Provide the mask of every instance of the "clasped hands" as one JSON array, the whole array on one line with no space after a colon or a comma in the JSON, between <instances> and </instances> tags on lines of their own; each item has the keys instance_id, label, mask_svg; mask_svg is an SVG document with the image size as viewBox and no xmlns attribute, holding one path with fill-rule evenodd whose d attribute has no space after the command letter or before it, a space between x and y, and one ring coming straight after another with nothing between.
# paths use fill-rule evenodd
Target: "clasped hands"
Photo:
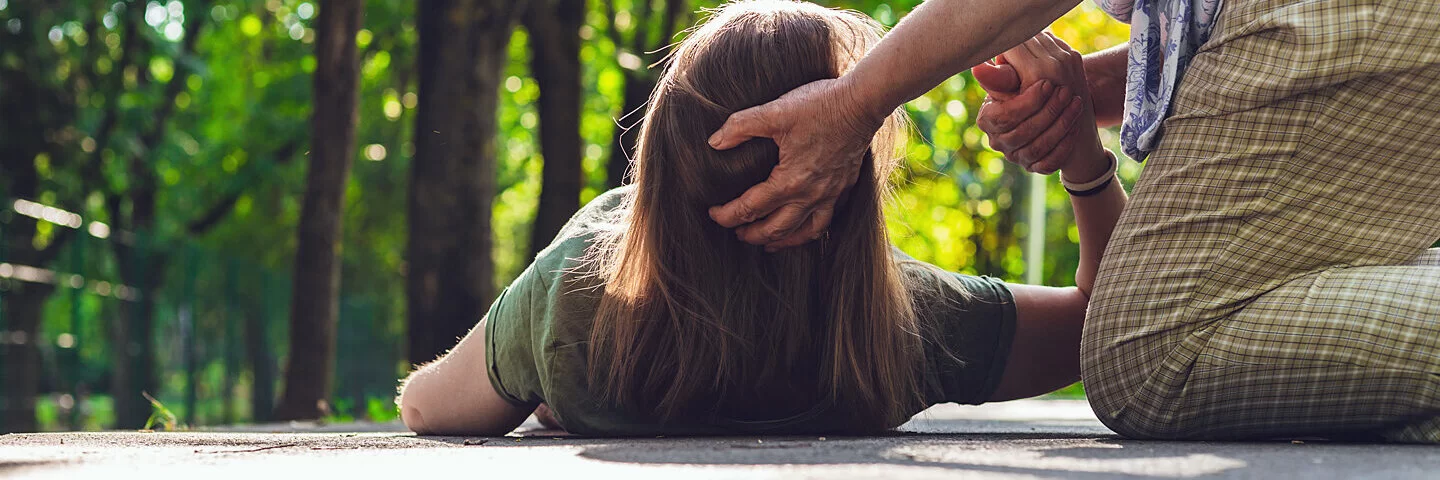
<instances>
[{"instance_id":1,"label":"clasped hands","mask_svg":"<svg viewBox=\"0 0 1440 480\"><path fill-rule=\"evenodd\" d=\"M889 111L867 111L861 97L844 76L806 84L768 103L734 113L708 141L714 149L730 149L758 136L774 139L779 148L780 160L767 179L727 204L711 208L709 214L718 224L735 229L738 239L773 251L806 243L822 235L831 220L838 197L856 181L864 154ZM1109 171L1109 159L1101 146L1081 55L1046 31L986 63L971 69L976 80L989 93L977 116L977 126L989 136L990 147L1030 172L1048 174L1059 171L1065 180L1083 184Z\"/></svg>"}]
</instances>

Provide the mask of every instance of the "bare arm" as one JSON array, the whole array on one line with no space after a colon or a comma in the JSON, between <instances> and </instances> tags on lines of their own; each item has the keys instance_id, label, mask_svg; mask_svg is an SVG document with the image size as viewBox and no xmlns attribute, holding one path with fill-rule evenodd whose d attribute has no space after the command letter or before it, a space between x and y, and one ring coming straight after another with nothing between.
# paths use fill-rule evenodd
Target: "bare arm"
<instances>
[{"instance_id":1,"label":"bare arm","mask_svg":"<svg viewBox=\"0 0 1440 480\"><path fill-rule=\"evenodd\" d=\"M1074 383L1080 379L1079 349L1084 317L1088 298L1075 287L1051 287L1009 284L1016 307L1016 329L1000 384L988 401L1005 401L1042 395Z\"/></svg>"},{"instance_id":2,"label":"bare arm","mask_svg":"<svg viewBox=\"0 0 1440 480\"><path fill-rule=\"evenodd\" d=\"M884 118L898 106L924 93L949 77L987 59L1037 33L1077 4L1079 0L931 0L920 5L900 22L854 69L837 79L822 80L802 86L772 102L734 113L709 141L717 149L730 149L754 137L774 138L780 150L780 162L767 179L729 203L711 209L711 215L720 225L735 228L741 240L775 249L799 245L817 237L827 227L838 196L856 180L863 155Z\"/></svg>"},{"instance_id":3,"label":"bare arm","mask_svg":"<svg viewBox=\"0 0 1440 480\"><path fill-rule=\"evenodd\" d=\"M1072 115L1050 115L1045 109L1019 121L1026 130L1037 132L1032 137L998 147L1008 160L1019 164L1031 172L1046 174L1059 170L1063 180L1078 184L1099 180L1109 174L1112 180L1104 189L1087 196L1072 196L1072 205L1080 235L1081 256L1076 274L1076 284L1087 297L1091 290L1105 246L1126 203L1126 194L1111 172L1115 160L1100 145L1087 78L1088 63L1075 51L1048 32L1032 38L1004 54L1026 91L1019 96L1005 96L1000 100L988 99L977 122L988 134L995 123L993 117L1016 117L1015 108L1027 109L1036 103L1026 101L1037 98L1035 85L1045 81L1054 84L1056 94L1064 98L1066 91L1075 92L1064 110ZM1039 161L1016 152L1037 151L1045 156ZM982 80L981 85L988 89L993 86ZM1067 122L1064 118L1072 118L1074 125ZM989 75L976 75L981 79Z\"/></svg>"},{"instance_id":4,"label":"bare arm","mask_svg":"<svg viewBox=\"0 0 1440 480\"><path fill-rule=\"evenodd\" d=\"M1079 347L1090 293L1093 288L1096 270L1117 219L1126 202L1126 194L1117 180L1099 194L1086 197L1072 197L1072 205L1080 232L1081 259L1076 274L1077 287L1062 288L1026 285L1010 285L1016 305L1017 321L1015 336L1000 385L990 400L997 401L1025 398L1050 392L1079 380Z\"/></svg>"},{"instance_id":5,"label":"bare arm","mask_svg":"<svg viewBox=\"0 0 1440 480\"><path fill-rule=\"evenodd\" d=\"M1078 4L1079 0L932 0L921 4L901 21L853 70L843 76L851 95L871 118L882 119L897 107L925 93L950 77L986 60L1032 37Z\"/></svg>"},{"instance_id":6,"label":"bare arm","mask_svg":"<svg viewBox=\"0 0 1440 480\"><path fill-rule=\"evenodd\" d=\"M527 418L531 410L512 405L497 393L490 382L485 354L485 320L485 318L465 336L455 348L438 359L417 369L402 384L399 402L403 424L420 435L503 435L511 431Z\"/></svg>"},{"instance_id":7,"label":"bare arm","mask_svg":"<svg viewBox=\"0 0 1440 480\"><path fill-rule=\"evenodd\" d=\"M1127 42L1099 52L1084 56L1084 68L1094 107L1097 126L1103 128L1115 126L1122 123L1126 84L1126 75L1128 64L1128 55L1130 44Z\"/></svg>"},{"instance_id":8,"label":"bare arm","mask_svg":"<svg viewBox=\"0 0 1440 480\"><path fill-rule=\"evenodd\" d=\"M1117 179L1097 195L1083 197L1071 196L1072 207L1080 238L1080 257L1075 277L1076 285L1088 299L1092 290L1104 251L1116 224L1127 202L1127 194Z\"/></svg>"},{"instance_id":9,"label":"bare arm","mask_svg":"<svg viewBox=\"0 0 1440 480\"><path fill-rule=\"evenodd\" d=\"M1089 195L1071 195L1071 202L1080 236L1080 258L1076 273L1076 288L1058 288L1022 285L1012 286L1017 310L1016 334L1001 385L991 400L1006 400L1043 394L1079 380L1079 346L1089 298L1105 248L1127 200L1125 191L1110 171L1112 160L1100 145L1092 112L1083 107L1076 125L1068 125L1048 115L1037 116L1050 124L1039 137L1054 137L1055 165L1065 180L1076 183L1085 183L1112 175L1111 181L1100 190ZM1081 106L1087 106L1089 93L1080 56L1053 36L1043 34L1006 53L1020 77L1034 83L1043 79L1075 90ZM1050 169L1049 165L1027 164L1026 169ZM997 102L991 112L1004 111L1006 102Z\"/></svg>"}]
</instances>

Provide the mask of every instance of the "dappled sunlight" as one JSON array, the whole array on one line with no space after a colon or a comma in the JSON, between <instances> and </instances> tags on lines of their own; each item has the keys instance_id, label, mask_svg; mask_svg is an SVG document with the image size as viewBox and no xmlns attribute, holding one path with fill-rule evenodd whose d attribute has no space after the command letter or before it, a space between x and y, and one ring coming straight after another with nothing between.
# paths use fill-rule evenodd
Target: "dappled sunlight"
<instances>
[{"instance_id":1,"label":"dappled sunlight","mask_svg":"<svg viewBox=\"0 0 1440 480\"><path fill-rule=\"evenodd\" d=\"M289 359L298 233L317 224L302 222L309 166L321 151L314 136L317 101L315 78L328 68L318 54L322 3L311 0L219 1L203 4L174 0L60 2L65 8L38 8L34 2L0 1L6 107L34 119L35 129L11 133L24 157L0 170L0 334L36 346L46 392L37 392L38 427L49 430L142 424L154 409L166 409L191 426L267 419ZM533 238L547 170L541 79L534 63L544 35L520 23L495 46L503 59L493 80L493 111L470 117L494 120L494 136L463 147L493 180L489 196L464 205L485 205L482 217L472 207L418 202L411 192L415 164L454 143L424 143L440 136L465 142L467 126L453 120L419 126L422 110L453 106L465 98L423 98L420 5L408 0L370 0L353 34L357 80L349 170L338 191L335 396L318 407L335 419L392 419L394 380L409 368L408 292L426 290L413 258L411 220L419 216L452 221L449 234L471 218L484 218L487 242L466 240L466 253L449 255L442 266L483 265L486 278L465 278L486 295L481 310L520 273L549 238ZM948 269L1017 281L1028 266L1022 250L1028 232L1024 175L988 148L974 121L984 94L965 72L906 106L915 126L887 213L892 241L910 254ZM622 182L638 120L668 50L715 0L642 3L589 1L578 19L578 195L581 205ZM1044 282L1069 285L1077 256L1063 192L1056 186L1046 198ZM1083 52L1123 42L1127 31L1086 2L1057 23L1053 30ZM818 3L861 11L891 26L919 1L835 0ZM450 181L474 176L450 171L436 177ZM1121 177L1134 178L1139 168L1126 161ZM142 389L157 399L158 407L139 397ZM117 372L146 371L135 378Z\"/></svg>"}]
</instances>

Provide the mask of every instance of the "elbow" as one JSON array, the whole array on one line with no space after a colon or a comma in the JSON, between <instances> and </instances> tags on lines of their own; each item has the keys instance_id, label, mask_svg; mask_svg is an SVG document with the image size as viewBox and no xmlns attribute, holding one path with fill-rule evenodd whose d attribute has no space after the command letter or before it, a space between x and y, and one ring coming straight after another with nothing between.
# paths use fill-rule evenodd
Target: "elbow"
<instances>
[{"instance_id":1,"label":"elbow","mask_svg":"<svg viewBox=\"0 0 1440 480\"><path fill-rule=\"evenodd\" d=\"M483 407L456 400L468 396L452 384L448 384L430 368L422 368L410 376L402 387L397 401L402 421L406 428L419 435L472 435L499 436L509 432L525 418L512 422Z\"/></svg>"},{"instance_id":2,"label":"elbow","mask_svg":"<svg viewBox=\"0 0 1440 480\"><path fill-rule=\"evenodd\" d=\"M1082 264L1075 274L1075 282L1078 293L1087 304L1091 297L1091 293L1093 289L1095 281L1097 267L1084 264L1082 260Z\"/></svg>"},{"instance_id":3,"label":"elbow","mask_svg":"<svg viewBox=\"0 0 1440 480\"><path fill-rule=\"evenodd\" d=\"M436 378L433 371L427 366L415 371L403 382L396 402L399 408L402 423L410 430L419 435L444 435L447 429L447 416L442 407L444 402L436 402L438 396Z\"/></svg>"},{"instance_id":4,"label":"elbow","mask_svg":"<svg viewBox=\"0 0 1440 480\"><path fill-rule=\"evenodd\" d=\"M402 402L400 406L402 423L411 431L419 435L427 435L432 433L425 424L423 415L418 407L411 405L406 405Z\"/></svg>"},{"instance_id":5,"label":"elbow","mask_svg":"<svg viewBox=\"0 0 1440 480\"><path fill-rule=\"evenodd\" d=\"M409 430L421 436L434 433L425 422L420 400L423 395L424 381L416 381L419 375L412 374L403 384L396 402L399 409L402 422Z\"/></svg>"}]
</instances>

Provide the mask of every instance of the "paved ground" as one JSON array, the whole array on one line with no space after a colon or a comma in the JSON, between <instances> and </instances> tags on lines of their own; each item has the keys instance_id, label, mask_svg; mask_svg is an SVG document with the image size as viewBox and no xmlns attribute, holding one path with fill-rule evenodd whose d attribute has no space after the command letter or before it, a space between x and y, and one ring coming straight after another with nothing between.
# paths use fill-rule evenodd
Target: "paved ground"
<instances>
[{"instance_id":1,"label":"paved ground","mask_svg":"<svg viewBox=\"0 0 1440 480\"><path fill-rule=\"evenodd\" d=\"M28 434L0 436L0 479L121 477L267 480L311 475L321 478L488 478L498 476L526 478L768 478L1139 478L1440 478L1440 447L1299 442L1240 443L1131 441L1118 439L1095 419L1082 401L1022 401L976 407L943 406L932 409L905 426L902 433L876 437L772 437L593 439L560 436L532 428L514 436L496 438L416 437L391 424L305 425L248 427L229 432Z\"/></svg>"}]
</instances>

